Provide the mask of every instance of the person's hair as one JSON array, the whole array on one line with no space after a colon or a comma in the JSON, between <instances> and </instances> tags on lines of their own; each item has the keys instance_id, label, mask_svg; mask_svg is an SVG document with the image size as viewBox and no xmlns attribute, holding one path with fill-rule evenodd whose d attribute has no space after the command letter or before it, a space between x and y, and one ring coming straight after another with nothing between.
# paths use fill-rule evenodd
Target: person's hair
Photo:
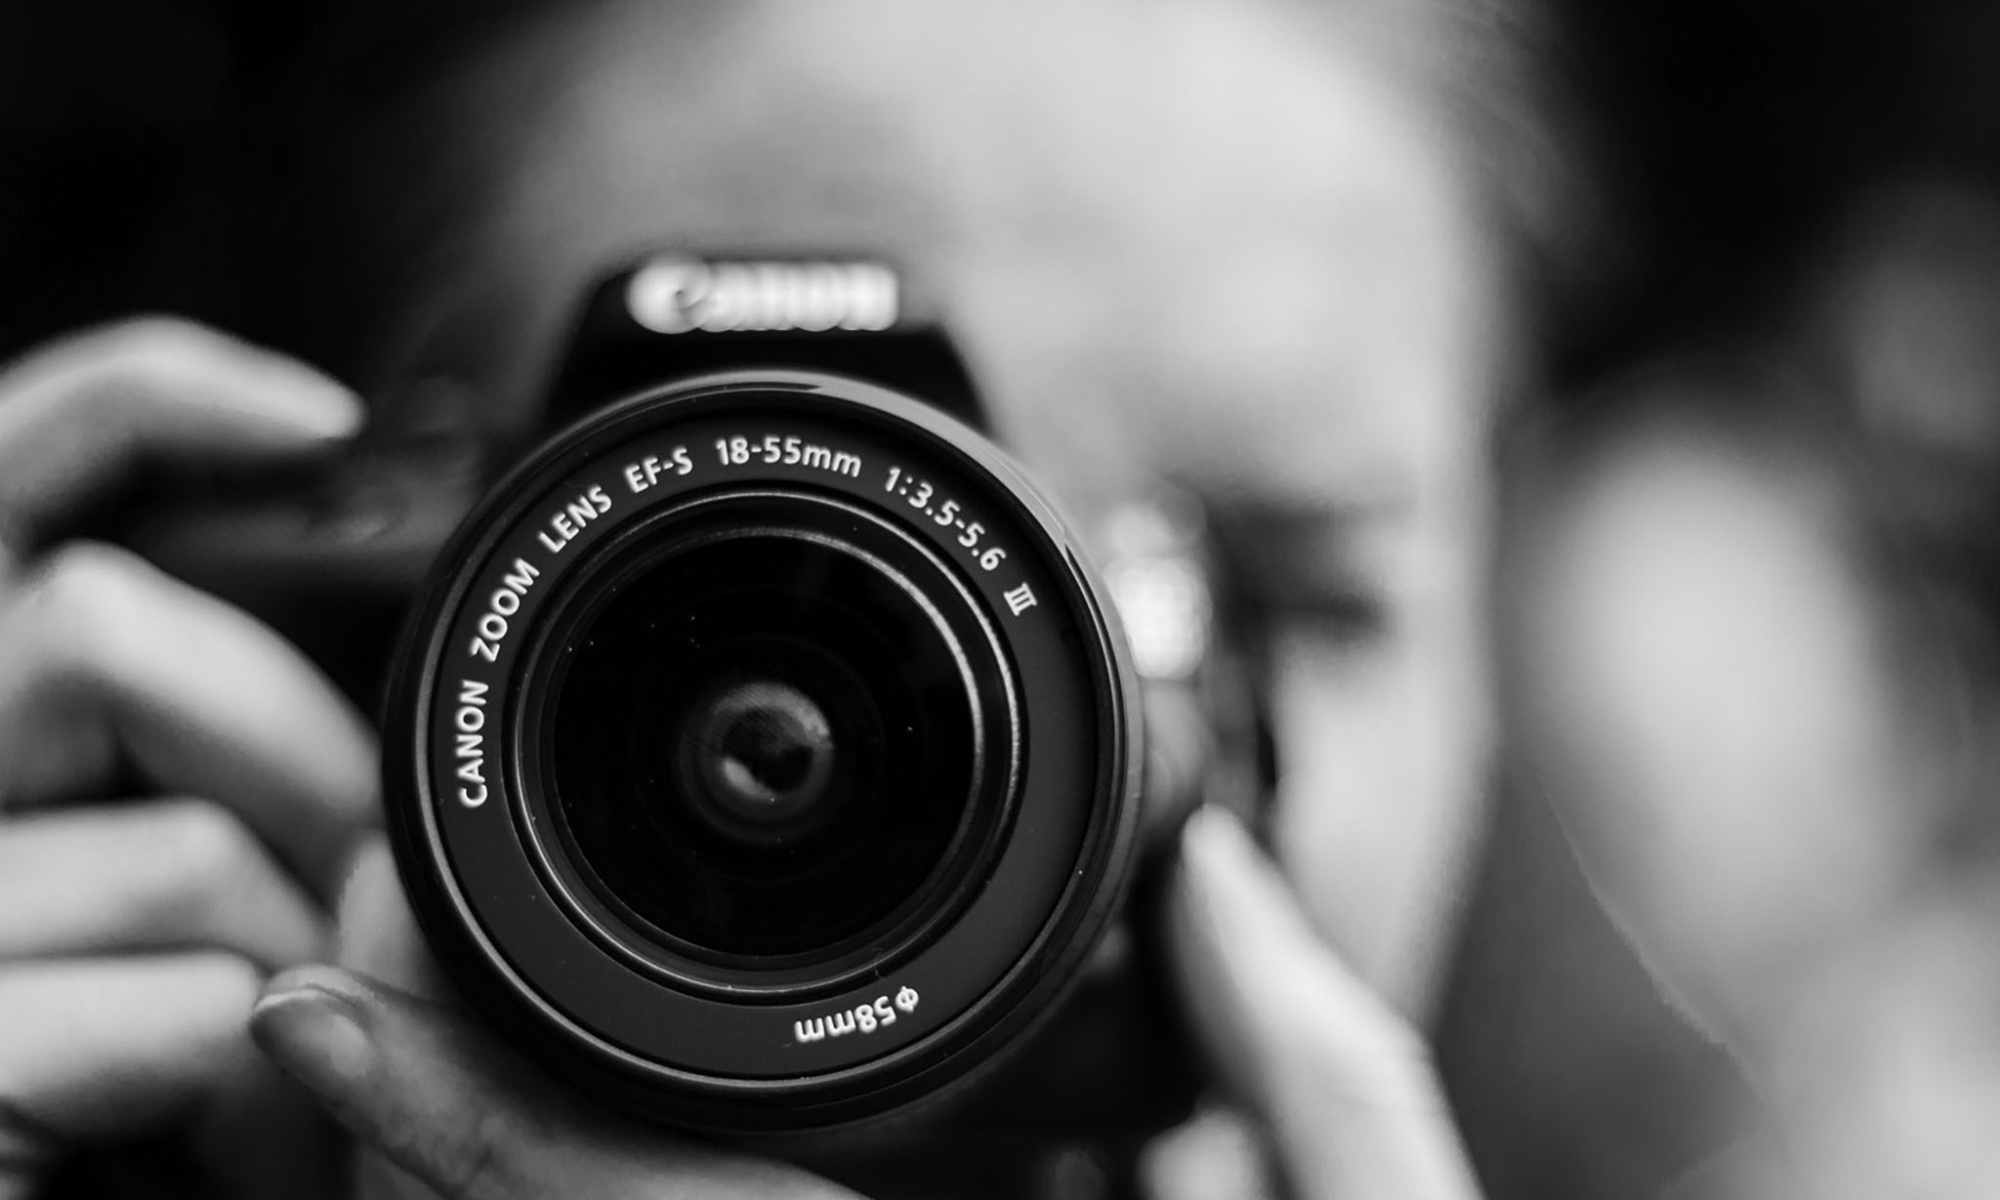
<instances>
[{"instance_id":1,"label":"person's hair","mask_svg":"<svg viewBox=\"0 0 2000 1200\"><path fill-rule=\"evenodd\" d=\"M265 281L262 298L243 313L261 326L247 331L340 370L352 363L382 297L398 295L448 252L467 204L493 186L518 131L505 119L469 120L464 97L454 92L468 68L504 45L532 40L540 68L511 81L519 111L532 111L565 84L562 38L616 0L447 0L421 5L351 0L326 21L297 71L289 72L260 149L274 164L264 173L278 190L270 205L287 216L267 232L276 240L254 256L282 278ZM1447 151L1462 158L1498 249L1509 260L1519 310L1537 315L1550 288L1572 275L1581 189L1553 114L1561 111L1542 66L1553 33L1534 0L1443 0L1417 5L1336 3L1325 0L1262 0L1321 19L1329 37L1352 40L1444 130ZM697 37L745 6L680 3Z\"/></svg>"}]
</instances>

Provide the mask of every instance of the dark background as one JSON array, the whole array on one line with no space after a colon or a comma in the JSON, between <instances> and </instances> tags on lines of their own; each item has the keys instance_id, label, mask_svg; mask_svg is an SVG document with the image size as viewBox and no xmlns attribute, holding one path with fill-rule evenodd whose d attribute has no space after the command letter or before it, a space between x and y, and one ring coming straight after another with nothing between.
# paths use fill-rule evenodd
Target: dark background
<instances>
[{"instance_id":1,"label":"dark background","mask_svg":"<svg viewBox=\"0 0 2000 1200\"><path fill-rule=\"evenodd\" d=\"M1885 180L1941 177L1991 186L2000 142L2000 11L1968 3L1871 4L1799 0L1569 0L1546 7L1551 52L1544 63L1588 184L1593 228L1582 269L1554 272L1541 335L1554 398L1585 395L1591 382L1663 347L1756 319L1854 196ZM345 72L324 72L329 30L353 26L332 8L205 0L17 0L0 15L0 359L62 332L139 311L177 311L310 356L326 335L299 305L320 247L297 151L329 114L400 66L351 47ZM1504 787L1438 1036L1439 1057L1481 1175L1494 1199L1647 1195L1713 1145L1715 1132L1694 1121L1727 1076L1719 1061L1666 1013L1589 899L1549 815L1529 789ZM406 26L449 27L451 3Z\"/></svg>"},{"instance_id":2,"label":"dark background","mask_svg":"<svg viewBox=\"0 0 2000 1200\"><path fill-rule=\"evenodd\" d=\"M2000 183L2000 73L1989 69L2000 42L2000 9L1948 0L1903 4L1630 0L1617 4L1542 0L1551 35L1543 61L1601 212L1587 262L1553 298L1545 343L1558 381L1581 383L1689 330L1722 325L1787 277L1827 221L1857 190L1885 179L1942 171L1971 182ZM312 241L276 200L297 197L291 144L351 97L401 69L404 60L447 37L463 3L435 0L421 17L399 16L396 47L352 47L336 84L324 72L329 34L367 28L366 3L266 6L237 0L18 0L0 10L0 280L0 356L84 323L152 307L194 313L251 334L284 324L258 302L286 292L286 267L268 252ZM512 3L471 6L487 21Z\"/></svg>"}]
</instances>

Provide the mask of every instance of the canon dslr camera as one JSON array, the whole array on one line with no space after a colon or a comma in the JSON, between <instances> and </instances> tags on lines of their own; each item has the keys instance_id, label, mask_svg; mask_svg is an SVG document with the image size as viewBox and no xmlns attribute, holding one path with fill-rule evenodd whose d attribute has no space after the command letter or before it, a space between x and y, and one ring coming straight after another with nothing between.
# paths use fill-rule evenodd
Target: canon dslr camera
<instances>
[{"instance_id":1,"label":"canon dslr camera","mask_svg":"<svg viewBox=\"0 0 2000 1200\"><path fill-rule=\"evenodd\" d=\"M1065 993L1120 911L1141 842L1142 693L1104 583L1083 565L1075 537L1017 469L980 434L974 389L949 341L891 268L869 259L657 257L613 276L588 299L550 393L538 445L493 447L464 432L377 439L313 485L313 498L231 503L154 533L150 550L172 567L264 612L335 669L351 668L362 636L328 613L325 588L348 589L356 629L374 586L409 615L383 690L384 796L397 862L424 932L465 998L545 1066L591 1094L685 1126L734 1135L822 1130L881 1115L948 1088L990 1061ZM1211 611L1197 556L1169 522L1141 523L1118 567L1135 586L1155 676L1185 683L1200 669ZM1177 1049L1155 1043L1127 1064L1151 1086ZM428 573L409 603L411 563Z\"/></svg>"}]
</instances>

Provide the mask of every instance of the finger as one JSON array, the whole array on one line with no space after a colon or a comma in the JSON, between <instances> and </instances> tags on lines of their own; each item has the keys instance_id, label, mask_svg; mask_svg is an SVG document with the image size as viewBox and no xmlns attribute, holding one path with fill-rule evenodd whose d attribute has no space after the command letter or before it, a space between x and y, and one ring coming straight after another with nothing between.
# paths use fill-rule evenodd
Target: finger
<instances>
[{"instance_id":1,"label":"finger","mask_svg":"<svg viewBox=\"0 0 2000 1200\"><path fill-rule=\"evenodd\" d=\"M1145 714L1147 760L1143 793L1145 830L1150 848L1166 850L1177 835L1180 823L1201 799L1204 772L1212 763L1216 749L1211 720L1195 690L1177 683L1152 682L1141 690Z\"/></svg>"},{"instance_id":2,"label":"finger","mask_svg":"<svg viewBox=\"0 0 2000 1200\"><path fill-rule=\"evenodd\" d=\"M174 800L31 814L0 824L0 961L30 957L74 957L126 951L213 948L231 951L271 969L325 958L331 933L308 897L270 858L258 840L229 811L204 801Z\"/></svg>"},{"instance_id":3,"label":"finger","mask_svg":"<svg viewBox=\"0 0 2000 1200\"><path fill-rule=\"evenodd\" d=\"M17 1138L23 1129L61 1145L97 1141L150 1131L196 1112L225 1078L255 1063L243 1031L262 982L256 969L243 960L220 952L179 956L43 961L0 966L0 1087L0 1113L11 1119Z\"/></svg>"},{"instance_id":4,"label":"finger","mask_svg":"<svg viewBox=\"0 0 2000 1200\"><path fill-rule=\"evenodd\" d=\"M1479 1195L1420 1038L1317 940L1273 865L1254 847L1236 819L1216 809L1202 809L1187 824L1168 916L1170 946L1185 997L1230 1080L1269 1122L1284 1166L1298 1195L1305 1198L1406 1197L1410 1200L1461 1200Z\"/></svg>"},{"instance_id":5,"label":"finger","mask_svg":"<svg viewBox=\"0 0 2000 1200\"><path fill-rule=\"evenodd\" d=\"M336 964L421 999L447 1004L448 989L411 912L385 836L374 832L361 840L339 897L337 912L338 945ZM371 1150L356 1157L356 1195L376 1200L438 1200L435 1191Z\"/></svg>"},{"instance_id":6,"label":"finger","mask_svg":"<svg viewBox=\"0 0 2000 1200\"><path fill-rule=\"evenodd\" d=\"M491 1200L558 1195L582 1198L639 1195L661 1197L825 1198L851 1195L802 1171L695 1146L589 1108L448 1012L332 968L309 966L279 976L254 1011L252 1033L273 1059L321 1097L347 1129L451 1200Z\"/></svg>"},{"instance_id":7,"label":"finger","mask_svg":"<svg viewBox=\"0 0 2000 1200\"><path fill-rule=\"evenodd\" d=\"M385 835L373 831L360 839L338 899L337 915L338 943L335 961L340 966L412 996L439 1003L448 1003L450 992L411 911Z\"/></svg>"},{"instance_id":8,"label":"finger","mask_svg":"<svg viewBox=\"0 0 2000 1200\"><path fill-rule=\"evenodd\" d=\"M117 770L129 764L160 790L208 797L241 816L319 896L330 894L356 829L372 819L376 782L374 737L351 707L298 651L252 618L159 572L128 552L93 543L74 543L55 554L0 611L0 809L49 802L118 785Z\"/></svg>"},{"instance_id":9,"label":"finger","mask_svg":"<svg viewBox=\"0 0 2000 1200\"><path fill-rule=\"evenodd\" d=\"M182 321L149 317L82 334L37 352L0 372L0 522L21 551L46 524L127 471L135 458L148 455L188 458L259 459L314 450L353 433L362 421L361 404L346 388L308 366Z\"/></svg>"},{"instance_id":10,"label":"finger","mask_svg":"<svg viewBox=\"0 0 2000 1200\"><path fill-rule=\"evenodd\" d=\"M72 1147L113 1142L174 1129L191 1129L198 1143L223 1151L206 1157L222 1196L312 1196L331 1171L333 1146L313 1110L288 1080L277 1077L246 1036L248 1016L262 981L254 967L233 955L211 954L0 964L0 968L0 1131L0 1198L39 1195L39 1179Z\"/></svg>"}]
</instances>

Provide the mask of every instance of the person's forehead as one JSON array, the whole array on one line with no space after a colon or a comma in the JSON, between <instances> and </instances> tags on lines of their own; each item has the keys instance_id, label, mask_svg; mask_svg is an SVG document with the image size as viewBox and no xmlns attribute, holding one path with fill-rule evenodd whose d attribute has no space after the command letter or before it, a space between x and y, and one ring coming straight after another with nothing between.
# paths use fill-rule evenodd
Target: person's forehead
<instances>
[{"instance_id":1,"label":"person's forehead","mask_svg":"<svg viewBox=\"0 0 2000 1200\"><path fill-rule=\"evenodd\" d=\"M481 271L524 304L541 346L593 274L646 246L865 248L895 255L938 291L1007 433L1035 458L1064 457L1113 440L1173 470L1239 476L1253 463L1263 487L1289 492L1393 470L1483 385L1488 261L1451 160L1419 97L1366 45L1284 4L952 4L929 0L767 0L714 17L689 6L613 6L554 48L530 35L488 63L456 93L467 114L521 112L508 168L472 228ZM1286 454L1309 431L1314 454Z\"/></svg>"}]
</instances>

